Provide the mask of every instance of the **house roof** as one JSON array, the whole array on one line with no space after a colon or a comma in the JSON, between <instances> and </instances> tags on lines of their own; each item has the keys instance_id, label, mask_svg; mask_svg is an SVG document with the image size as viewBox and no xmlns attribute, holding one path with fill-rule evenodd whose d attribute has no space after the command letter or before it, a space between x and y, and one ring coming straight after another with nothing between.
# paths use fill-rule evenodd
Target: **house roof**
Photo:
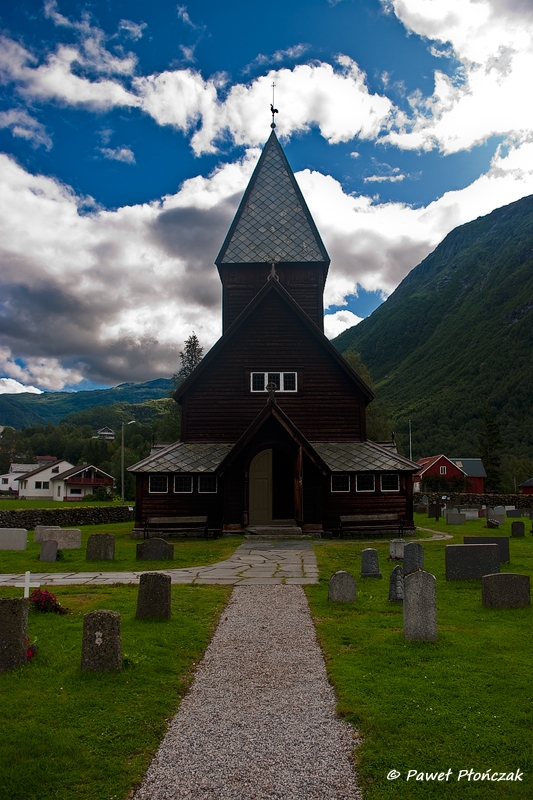
<instances>
[{"instance_id":1,"label":"house roof","mask_svg":"<svg viewBox=\"0 0 533 800\"><path fill-rule=\"evenodd\" d=\"M449 458L454 464L465 472L468 477L486 477L486 472L481 459L477 458Z\"/></svg>"},{"instance_id":2,"label":"house roof","mask_svg":"<svg viewBox=\"0 0 533 800\"><path fill-rule=\"evenodd\" d=\"M36 463L30 464L18 464L12 463L9 469L9 473L16 473L21 474L30 472L42 466Z\"/></svg>"},{"instance_id":3,"label":"house roof","mask_svg":"<svg viewBox=\"0 0 533 800\"><path fill-rule=\"evenodd\" d=\"M533 478L530 479L520 484L519 487L533 487Z\"/></svg>"},{"instance_id":4,"label":"house roof","mask_svg":"<svg viewBox=\"0 0 533 800\"><path fill-rule=\"evenodd\" d=\"M417 469L418 465L406 458L397 454L389 448L371 441L363 442L314 442L310 443L332 472L402 471L414 473Z\"/></svg>"},{"instance_id":5,"label":"house roof","mask_svg":"<svg viewBox=\"0 0 533 800\"><path fill-rule=\"evenodd\" d=\"M369 402L374 398L374 393L349 365L344 358L281 284L275 278L266 281L263 287L206 355L175 393L173 398L178 401L219 355L222 350L239 331L243 324L256 310L270 292L276 292L290 306L291 310L303 323L316 339L318 344L322 346L350 378L358 386Z\"/></svg>"},{"instance_id":6,"label":"house roof","mask_svg":"<svg viewBox=\"0 0 533 800\"><path fill-rule=\"evenodd\" d=\"M191 473L214 472L234 445L226 443L195 443L177 442L171 444L129 467L128 471L137 473L138 472L152 473L157 472L182 472Z\"/></svg>"},{"instance_id":7,"label":"house roof","mask_svg":"<svg viewBox=\"0 0 533 800\"><path fill-rule=\"evenodd\" d=\"M15 480L21 480L26 479L35 475L50 468L63 463L67 464L71 463L63 459L57 459L57 460L47 463L39 465L38 467L20 476Z\"/></svg>"},{"instance_id":8,"label":"house roof","mask_svg":"<svg viewBox=\"0 0 533 800\"><path fill-rule=\"evenodd\" d=\"M92 469L99 473L113 480L113 476L110 475L99 468L91 464L83 464L71 468L59 474L53 476L50 480L53 481L62 480L73 477L82 472Z\"/></svg>"},{"instance_id":9,"label":"house roof","mask_svg":"<svg viewBox=\"0 0 533 800\"><path fill-rule=\"evenodd\" d=\"M467 474L460 466L456 464L449 458L443 454L439 454L439 455L428 457L418 459L417 463L422 467L419 469L417 474L421 476L430 468L436 463L442 459L450 463L465 474Z\"/></svg>"},{"instance_id":10,"label":"house roof","mask_svg":"<svg viewBox=\"0 0 533 800\"><path fill-rule=\"evenodd\" d=\"M290 166L273 130L261 155L221 249L215 261L216 264L291 262L324 262L329 265L329 258Z\"/></svg>"}]
</instances>

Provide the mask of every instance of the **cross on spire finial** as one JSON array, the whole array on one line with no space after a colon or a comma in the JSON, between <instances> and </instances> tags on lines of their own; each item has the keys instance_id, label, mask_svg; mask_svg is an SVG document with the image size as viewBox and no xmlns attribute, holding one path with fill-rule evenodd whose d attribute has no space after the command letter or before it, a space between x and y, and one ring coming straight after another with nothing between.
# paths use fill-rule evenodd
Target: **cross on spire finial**
<instances>
[{"instance_id":1,"label":"cross on spire finial","mask_svg":"<svg viewBox=\"0 0 533 800\"><path fill-rule=\"evenodd\" d=\"M278 109L274 107L274 92L276 84L273 81L272 86L272 96L271 111L272 117L271 128L274 129L276 128L274 117L275 114L278 113Z\"/></svg>"}]
</instances>

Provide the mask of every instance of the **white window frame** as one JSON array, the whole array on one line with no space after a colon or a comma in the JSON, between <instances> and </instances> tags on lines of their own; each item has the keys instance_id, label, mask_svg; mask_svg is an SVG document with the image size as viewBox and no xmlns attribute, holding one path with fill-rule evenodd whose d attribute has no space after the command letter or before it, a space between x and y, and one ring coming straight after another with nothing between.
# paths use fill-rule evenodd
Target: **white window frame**
<instances>
[{"instance_id":1,"label":"white window frame","mask_svg":"<svg viewBox=\"0 0 533 800\"><path fill-rule=\"evenodd\" d=\"M330 485L332 493L350 493L351 488L350 473L337 473L331 475L331 481ZM348 477L348 489L333 489L333 481L334 477Z\"/></svg>"},{"instance_id":2,"label":"white window frame","mask_svg":"<svg viewBox=\"0 0 533 800\"><path fill-rule=\"evenodd\" d=\"M151 494L153 493L164 494L168 493L168 475L158 475L154 474L149 476L149 493ZM164 478L166 482L166 488L163 490L156 490L152 489L152 478L157 478Z\"/></svg>"},{"instance_id":3,"label":"white window frame","mask_svg":"<svg viewBox=\"0 0 533 800\"><path fill-rule=\"evenodd\" d=\"M440 468L440 475L446 475L446 467L445 465L441 465Z\"/></svg>"},{"instance_id":4,"label":"white window frame","mask_svg":"<svg viewBox=\"0 0 533 800\"><path fill-rule=\"evenodd\" d=\"M380 483L381 491L384 492L399 492L400 490L400 482L399 475L396 473L385 473L380 476ZM397 483L397 487L394 489L387 489L383 488L383 478L387 475L393 475L396 477Z\"/></svg>"},{"instance_id":5,"label":"white window frame","mask_svg":"<svg viewBox=\"0 0 533 800\"><path fill-rule=\"evenodd\" d=\"M203 474L198 474L198 493L207 494L216 494L218 491L218 480L217 476L212 473L207 473ZM215 480L215 489L206 491L201 488L202 484L202 477L213 477Z\"/></svg>"},{"instance_id":6,"label":"white window frame","mask_svg":"<svg viewBox=\"0 0 533 800\"><path fill-rule=\"evenodd\" d=\"M280 388L275 391L285 393L296 393L298 390L298 374L296 370L286 371L270 370L264 372L256 371L250 372L250 391L253 393L266 393L267 389L266 388L269 381L269 375L275 374L279 374L280 378ZM263 375L264 379L264 389L253 389L253 381L254 375ZM294 375L295 389L285 389L285 375Z\"/></svg>"},{"instance_id":7,"label":"white window frame","mask_svg":"<svg viewBox=\"0 0 533 800\"><path fill-rule=\"evenodd\" d=\"M194 487L193 475L185 474L181 475L174 475L174 493L184 494L193 493ZM178 490L176 487L176 482L178 478L188 478L190 481L190 489L186 490Z\"/></svg>"},{"instance_id":8,"label":"white window frame","mask_svg":"<svg viewBox=\"0 0 533 800\"><path fill-rule=\"evenodd\" d=\"M375 476L374 474L364 473L356 474L355 478L356 492L375 492L376 487ZM360 489L358 486L358 479L364 475L366 477L371 477L373 485L371 489Z\"/></svg>"}]
</instances>

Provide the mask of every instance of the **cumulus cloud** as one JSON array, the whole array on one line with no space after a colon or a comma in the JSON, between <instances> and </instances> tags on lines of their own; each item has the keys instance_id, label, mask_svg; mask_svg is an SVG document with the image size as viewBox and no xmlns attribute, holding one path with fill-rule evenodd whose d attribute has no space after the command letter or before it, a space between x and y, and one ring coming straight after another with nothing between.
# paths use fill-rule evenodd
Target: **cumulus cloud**
<instances>
[{"instance_id":1,"label":"cumulus cloud","mask_svg":"<svg viewBox=\"0 0 533 800\"><path fill-rule=\"evenodd\" d=\"M0 128L9 128L13 136L25 139L34 147L43 146L48 150L52 147L52 141L46 130L45 126L31 116L24 109L10 109L0 113Z\"/></svg>"},{"instance_id":2,"label":"cumulus cloud","mask_svg":"<svg viewBox=\"0 0 533 800\"><path fill-rule=\"evenodd\" d=\"M245 74L255 68L260 67L269 66L282 63L287 61L299 59L309 50L309 45L301 43L285 49L275 51L273 54L268 55L260 54L242 70Z\"/></svg>"},{"instance_id":3,"label":"cumulus cloud","mask_svg":"<svg viewBox=\"0 0 533 800\"><path fill-rule=\"evenodd\" d=\"M135 164L135 156L133 152L130 148L123 146L124 147L110 148L104 147L99 149L104 156L105 158L131 164Z\"/></svg>"},{"instance_id":4,"label":"cumulus cloud","mask_svg":"<svg viewBox=\"0 0 533 800\"><path fill-rule=\"evenodd\" d=\"M429 150L437 146L444 154L469 149L494 135L515 136L517 132L533 131L533 122L529 100L531 76L533 69L533 10L532 4L516 0L382 0L383 4L398 17L409 31L447 46L437 54L446 57L452 54L461 65L452 77L441 71L435 71L433 95L427 98L418 94L411 97L412 115L397 112L394 125L386 140L401 148Z\"/></svg>"},{"instance_id":5,"label":"cumulus cloud","mask_svg":"<svg viewBox=\"0 0 533 800\"><path fill-rule=\"evenodd\" d=\"M14 394L27 393L42 394L41 390L32 386L27 386L11 378L0 378L0 394Z\"/></svg>"},{"instance_id":6,"label":"cumulus cloud","mask_svg":"<svg viewBox=\"0 0 533 800\"><path fill-rule=\"evenodd\" d=\"M343 310L330 314L326 314L324 318L324 330L325 334L329 339L333 339L345 330L358 324L362 319L362 318L347 310Z\"/></svg>"}]
</instances>

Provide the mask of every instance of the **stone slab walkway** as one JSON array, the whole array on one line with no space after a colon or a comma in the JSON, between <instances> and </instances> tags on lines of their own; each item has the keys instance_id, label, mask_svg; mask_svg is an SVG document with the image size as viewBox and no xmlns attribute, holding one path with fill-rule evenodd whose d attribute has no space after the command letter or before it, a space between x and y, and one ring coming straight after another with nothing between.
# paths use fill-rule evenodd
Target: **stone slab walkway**
<instances>
[{"instance_id":1,"label":"stone slab walkway","mask_svg":"<svg viewBox=\"0 0 533 800\"><path fill-rule=\"evenodd\" d=\"M160 571L170 574L173 584L227 584L231 585L270 584L305 584L318 582L318 571L315 554L309 541L247 541L239 546L230 558L212 565L175 569L171 568L172 562L166 562L170 567L162 567ZM132 584L138 584L140 575L148 570L139 569L133 572L83 572L77 573L39 572L31 573L31 583L39 583L43 586ZM0 586L11 586L24 580L24 574L0 574Z\"/></svg>"},{"instance_id":2,"label":"stone slab walkway","mask_svg":"<svg viewBox=\"0 0 533 800\"><path fill-rule=\"evenodd\" d=\"M350 727L335 716L335 694L327 679L323 657L317 642L305 594L300 586L247 586L237 585L197 672L189 694L185 697L140 787L134 795L135 800L177 800L183 798L207 798L214 800L361 800L351 757L358 740Z\"/></svg>"}]
</instances>

